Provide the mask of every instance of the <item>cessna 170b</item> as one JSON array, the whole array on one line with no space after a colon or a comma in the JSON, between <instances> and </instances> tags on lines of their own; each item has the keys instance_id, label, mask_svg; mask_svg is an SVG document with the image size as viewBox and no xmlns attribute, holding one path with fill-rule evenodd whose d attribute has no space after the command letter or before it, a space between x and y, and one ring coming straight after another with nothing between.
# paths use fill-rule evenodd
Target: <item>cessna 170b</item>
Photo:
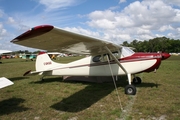
<instances>
[{"instance_id":1,"label":"cessna 170b","mask_svg":"<svg viewBox=\"0 0 180 120\"><path fill-rule=\"evenodd\" d=\"M82 59L65 64L56 63L50 59L47 53L42 52L37 56L36 63L35 68L36 66L36 71L29 71L23 75L32 74L37 74L45 76L48 75L72 76L114 76L127 75L128 80L128 84L125 88L125 94L132 95L136 95L136 87L130 82L137 83L141 83L141 79L139 77L135 77L132 81L130 76L143 72L150 72L155 70L159 68L161 61L166 59L171 56L167 53L136 53L129 48L115 44L111 42L96 38L76 33L52 26L53 25L39 25L41 26L36 26L17 37L12 40L13 43L29 47L36 48L44 50L53 51L64 53L73 53L80 54L89 55L89 57L82 58Z\"/></svg>"}]
</instances>

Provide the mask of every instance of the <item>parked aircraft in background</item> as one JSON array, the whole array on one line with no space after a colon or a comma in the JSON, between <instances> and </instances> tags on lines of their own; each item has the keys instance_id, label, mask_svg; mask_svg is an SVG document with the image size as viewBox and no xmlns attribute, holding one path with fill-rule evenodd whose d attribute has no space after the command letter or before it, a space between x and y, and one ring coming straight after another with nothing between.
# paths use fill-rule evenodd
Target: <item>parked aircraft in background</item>
<instances>
[{"instance_id":1,"label":"parked aircraft in background","mask_svg":"<svg viewBox=\"0 0 180 120\"><path fill-rule=\"evenodd\" d=\"M26 60L31 60L32 61L36 59L37 55L38 54L27 54L23 53L25 54L20 54L19 57Z\"/></svg>"},{"instance_id":2,"label":"parked aircraft in background","mask_svg":"<svg viewBox=\"0 0 180 120\"><path fill-rule=\"evenodd\" d=\"M11 85L14 84L13 82L8 79L4 77L0 77L0 89ZM0 54L4 53L8 53L13 51L5 50L0 50Z\"/></svg>"},{"instance_id":3,"label":"parked aircraft in background","mask_svg":"<svg viewBox=\"0 0 180 120\"><path fill-rule=\"evenodd\" d=\"M65 64L57 63L52 61L49 57L47 53L42 52L37 56L36 63L36 71L29 71L23 75L39 74L44 76L49 75L72 76L112 76L127 75L128 80L128 84L125 88L125 93L129 95L136 95L136 87L130 82L137 83L141 83L141 79L135 76L135 74L143 72L148 72L155 71L160 67L161 61L166 59L170 57L170 54L166 53L136 53L129 48L115 44L111 42L96 38L76 33L58 28L51 25L40 25L29 30L17 37L12 40L13 43L29 47L41 49L43 50L54 51L62 53L71 53L89 55L89 56L82 59ZM131 78L132 75L135 77L132 81Z\"/></svg>"}]
</instances>

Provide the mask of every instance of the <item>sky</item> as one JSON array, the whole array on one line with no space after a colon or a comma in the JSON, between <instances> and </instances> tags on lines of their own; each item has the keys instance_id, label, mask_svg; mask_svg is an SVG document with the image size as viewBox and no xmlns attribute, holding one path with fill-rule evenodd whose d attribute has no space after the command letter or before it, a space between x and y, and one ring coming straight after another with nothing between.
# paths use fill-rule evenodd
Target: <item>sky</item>
<instances>
[{"instance_id":1,"label":"sky","mask_svg":"<svg viewBox=\"0 0 180 120\"><path fill-rule=\"evenodd\" d=\"M16 51L21 50L27 50L31 51L36 50L14 44L9 42L14 38L25 32L31 28L40 25L51 25L78 33L111 41L118 44L122 44L124 41L131 42L136 39L137 40L142 41L164 36L173 39L180 39L180 0L0 0L0 49Z\"/></svg>"}]
</instances>

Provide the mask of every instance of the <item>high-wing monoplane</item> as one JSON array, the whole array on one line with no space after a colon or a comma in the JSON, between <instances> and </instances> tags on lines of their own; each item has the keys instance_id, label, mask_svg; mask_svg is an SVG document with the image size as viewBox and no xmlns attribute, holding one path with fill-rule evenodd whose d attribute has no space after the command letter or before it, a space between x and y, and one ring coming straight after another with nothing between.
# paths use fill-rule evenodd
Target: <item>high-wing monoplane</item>
<instances>
[{"instance_id":1,"label":"high-wing monoplane","mask_svg":"<svg viewBox=\"0 0 180 120\"><path fill-rule=\"evenodd\" d=\"M13 43L33 48L37 48L39 49L63 53L71 53L89 55L89 56L76 61L71 62L66 64L57 63L53 61L49 58L48 53L42 52L37 56L36 63L35 68L36 66L36 71L28 71L23 75L33 74L37 74L45 76L48 75L73 76L114 76L127 75L128 80L128 84L125 88L125 93L131 95L136 95L136 87L132 83L141 83L141 79L135 76L135 74L143 72L149 72L157 70L162 62L160 61L166 59L171 56L167 53L136 53L132 50L130 48L115 44L113 42L107 41L100 39L65 30L51 25L41 25L32 28L32 29L25 32L11 41ZM131 78L132 74L134 77L133 81Z\"/></svg>"},{"instance_id":2,"label":"high-wing monoplane","mask_svg":"<svg viewBox=\"0 0 180 120\"><path fill-rule=\"evenodd\" d=\"M11 85L14 84L13 82L8 79L4 77L0 77L0 89ZM0 50L0 54L4 53L8 53L13 51L5 50Z\"/></svg>"}]
</instances>

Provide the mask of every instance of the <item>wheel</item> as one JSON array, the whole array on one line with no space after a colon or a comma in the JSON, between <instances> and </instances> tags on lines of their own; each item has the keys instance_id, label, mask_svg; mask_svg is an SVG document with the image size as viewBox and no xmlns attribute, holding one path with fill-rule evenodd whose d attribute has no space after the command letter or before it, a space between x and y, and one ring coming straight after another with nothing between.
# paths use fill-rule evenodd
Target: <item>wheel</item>
<instances>
[{"instance_id":1,"label":"wheel","mask_svg":"<svg viewBox=\"0 0 180 120\"><path fill-rule=\"evenodd\" d=\"M44 82L45 80L44 81L44 76L40 78L40 81Z\"/></svg>"},{"instance_id":2,"label":"wheel","mask_svg":"<svg viewBox=\"0 0 180 120\"><path fill-rule=\"evenodd\" d=\"M133 80L133 84L141 84L142 81L140 77L134 77Z\"/></svg>"},{"instance_id":3,"label":"wheel","mask_svg":"<svg viewBox=\"0 0 180 120\"><path fill-rule=\"evenodd\" d=\"M133 85L127 85L125 88L125 94L130 95L135 95L136 93L136 87Z\"/></svg>"}]
</instances>

